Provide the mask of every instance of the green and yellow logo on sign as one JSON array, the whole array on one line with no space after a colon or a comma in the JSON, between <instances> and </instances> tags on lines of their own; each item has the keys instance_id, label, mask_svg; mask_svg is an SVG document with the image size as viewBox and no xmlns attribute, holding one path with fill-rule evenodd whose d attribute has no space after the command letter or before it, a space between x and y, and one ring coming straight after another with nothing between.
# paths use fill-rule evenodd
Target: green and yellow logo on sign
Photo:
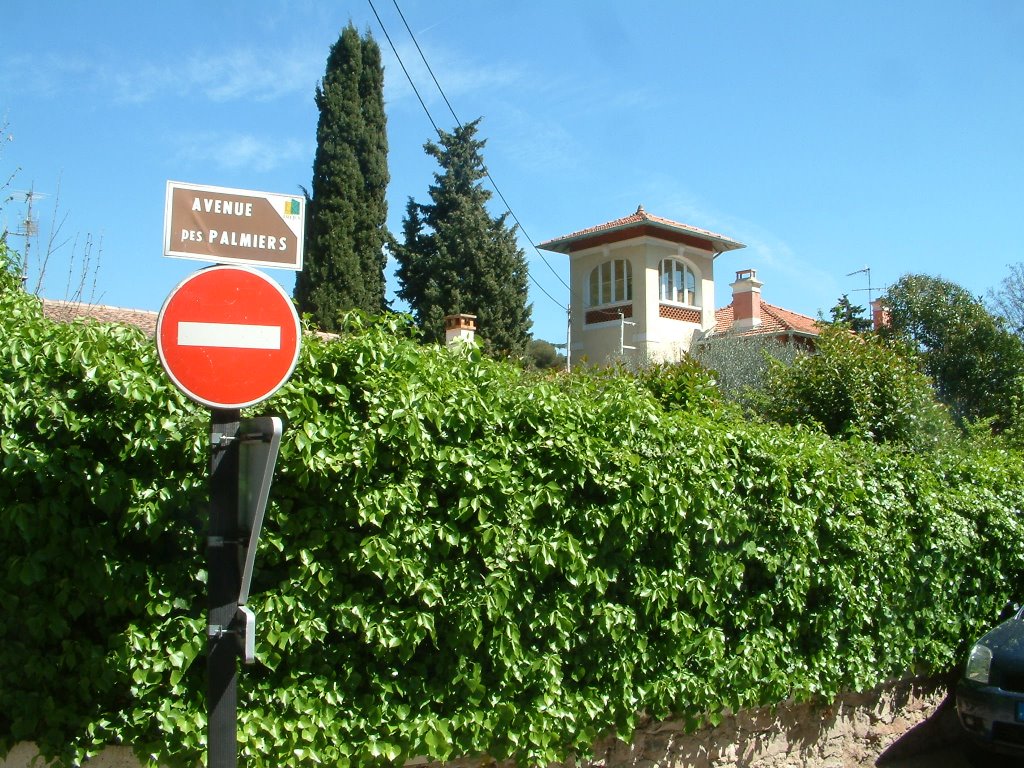
<instances>
[{"instance_id":1,"label":"green and yellow logo on sign","mask_svg":"<svg viewBox=\"0 0 1024 768\"><path fill-rule=\"evenodd\" d=\"M284 202L284 215L300 215L300 203L297 199L292 199Z\"/></svg>"}]
</instances>

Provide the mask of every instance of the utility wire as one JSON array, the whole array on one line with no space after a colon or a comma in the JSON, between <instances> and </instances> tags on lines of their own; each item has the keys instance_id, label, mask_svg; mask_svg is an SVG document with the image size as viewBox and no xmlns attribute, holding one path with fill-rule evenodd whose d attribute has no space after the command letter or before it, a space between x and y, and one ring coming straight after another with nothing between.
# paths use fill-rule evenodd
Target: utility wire
<instances>
[{"instance_id":1,"label":"utility wire","mask_svg":"<svg viewBox=\"0 0 1024 768\"><path fill-rule=\"evenodd\" d=\"M457 124L461 128L462 124L430 66L420 46L396 0L392 1L404 25L431 77L434 83Z\"/></svg>"},{"instance_id":2,"label":"utility wire","mask_svg":"<svg viewBox=\"0 0 1024 768\"><path fill-rule=\"evenodd\" d=\"M374 5L373 0L367 0L374 12L374 15L377 16L377 22L380 26L388 43L391 47L391 51L394 53L394 57L398 59L398 62L401 67L401 71L406 74L406 78L412 87L414 92L419 100L424 112L425 112L430 123L434 128L434 132L440 137L441 132L434 120L433 116L431 115L426 103L421 95L419 90L414 82L412 77L406 67L406 62L402 61L397 48L392 40L390 35L387 34L387 29L381 19L380 15ZM558 308L567 312L570 310L565 305L549 293L537 280L534 275L529 273L529 267L527 266L526 271L526 275L538 289L554 303ZM515 215L510 208L509 212L518 225L519 220L515 218ZM494 184L494 179L490 179L490 173L486 173L487 177L490 181L490 183ZM523 233L527 240L530 240L524 229ZM449 104L449 109L452 110L452 104ZM460 128L462 127L462 123L458 123ZM427 69L430 70L430 65L427 65ZM548 264L548 268L551 269L551 264ZM502 197L502 201L504 202L506 198ZM533 246L536 251L538 246ZM456 122L459 122L459 118L456 118ZM409 29L408 24L405 29ZM412 42L416 42L415 37ZM417 43L417 48L421 47ZM423 55L422 50L419 55ZM508 207L508 202L504 204ZM531 246L534 241L530 241ZM401 13L400 8L397 12ZM434 75L431 71L431 77ZM434 80L435 84L437 81L435 78ZM445 97L444 101L446 102L447 98ZM404 20L404 16L402 16L402 20ZM424 63L426 63L426 59L424 59ZM441 89L439 85L437 89ZM455 115L455 111L451 114ZM501 193L499 193L499 197L501 197ZM519 224L520 228L523 225ZM547 265L547 260L544 261ZM444 95L442 91L441 95ZM544 259L543 255L541 258Z\"/></svg>"},{"instance_id":3,"label":"utility wire","mask_svg":"<svg viewBox=\"0 0 1024 768\"><path fill-rule=\"evenodd\" d=\"M463 127L461 122L427 60L417 40L396 0L392 1L428 72L448 108L459 127ZM485 169L486 175L492 186L521 231L540 258L565 288L569 289L569 286L554 269L538 248L523 226L490 173Z\"/></svg>"},{"instance_id":4,"label":"utility wire","mask_svg":"<svg viewBox=\"0 0 1024 768\"><path fill-rule=\"evenodd\" d=\"M436 133L440 136L441 132L430 113L414 82L405 66L378 13L372 1L373 0L367 0L387 40L407 79Z\"/></svg>"},{"instance_id":5,"label":"utility wire","mask_svg":"<svg viewBox=\"0 0 1024 768\"><path fill-rule=\"evenodd\" d=\"M413 90L417 97L424 111L439 137L443 134L438 127L417 88L396 47L389 35L384 24L371 0L368 0L368 2L392 50ZM568 312L568 309L560 302L556 299L531 275L528 268L527 270L527 274L530 279L537 287L546 296L554 303L562 309ZM462 127L458 120L456 116L456 122ZM427 67L430 71L429 63ZM449 103L449 109L451 109L451 105ZM489 172L487 175L490 180ZM447 102L447 98L445 98L446 104ZM493 179L491 179L492 185L493 183ZM425 58L423 63L426 63ZM408 30L408 25L406 25L406 26ZM437 82L435 77L435 83ZM399 13L401 14L400 8ZM511 210L508 212L512 213ZM514 214L512 214L514 219ZM431 74L433 76L432 71Z\"/></svg>"},{"instance_id":6,"label":"utility wire","mask_svg":"<svg viewBox=\"0 0 1024 768\"><path fill-rule=\"evenodd\" d=\"M373 4L372 0L368 0L368 2L391 48L403 71L404 72L409 83L417 97L423 109L435 131L439 137L443 135L442 134L424 101L417 88L400 55L398 52L397 48L390 37L376 9ZM533 276L527 268L527 275L530 279L542 293L560 308L566 312L570 311L563 304L552 296ZM513 217L521 229L521 225L513 212L509 208L509 212ZM490 176L489 172L485 171L487 178L491 180L492 185L494 184L493 180ZM508 208L508 204L504 200L504 198L499 191L498 194ZM456 116L456 121L461 129L462 126L461 122L459 122ZM524 229L524 234L529 240L529 238ZM430 69L429 64L427 64L428 72ZM448 104L450 111L452 105ZM447 97L445 97L445 102L447 103ZM426 61L424 58L424 62L426 65ZM431 72L432 78L434 74ZM437 82L435 77L435 79L435 85ZM439 91L441 87L438 85ZM419 47L417 43L417 50ZM442 90L442 97L444 94ZM531 244L532 246L532 240L530 240ZM406 25L406 26L408 30L408 25ZM422 50L421 52L421 58L422 56ZM534 246L534 247L536 251L536 246ZM548 265L550 269L550 264L548 264ZM399 13L401 14L400 8Z\"/></svg>"}]
</instances>

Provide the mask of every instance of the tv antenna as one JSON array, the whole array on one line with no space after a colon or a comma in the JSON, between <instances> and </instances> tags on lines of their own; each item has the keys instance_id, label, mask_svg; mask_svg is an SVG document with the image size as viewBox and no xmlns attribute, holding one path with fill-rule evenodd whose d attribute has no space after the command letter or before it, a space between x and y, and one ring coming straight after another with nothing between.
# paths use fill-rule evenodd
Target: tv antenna
<instances>
[{"instance_id":1,"label":"tv antenna","mask_svg":"<svg viewBox=\"0 0 1024 768\"><path fill-rule=\"evenodd\" d=\"M39 228L37 219L33 217L33 202L37 199L42 199L48 196L42 193L35 193L34 186L27 191L17 190L10 196L14 199L21 198L26 204L26 212L24 218L20 220L13 234L24 238L24 249L21 282L26 283L28 278L29 264L29 256L32 239L38 236Z\"/></svg>"},{"instance_id":2,"label":"tv antenna","mask_svg":"<svg viewBox=\"0 0 1024 768\"><path fill-rule=\"evenodd\" d=\"M851 276L864 273L867 277L867 282L868 284L866 289L853 289L857 291L862 291L866 290L868 293L868 305L871 306L872 298L871 267L866 266L865 267L847 274L846 276Z\"/></svg>"}]
</instances>

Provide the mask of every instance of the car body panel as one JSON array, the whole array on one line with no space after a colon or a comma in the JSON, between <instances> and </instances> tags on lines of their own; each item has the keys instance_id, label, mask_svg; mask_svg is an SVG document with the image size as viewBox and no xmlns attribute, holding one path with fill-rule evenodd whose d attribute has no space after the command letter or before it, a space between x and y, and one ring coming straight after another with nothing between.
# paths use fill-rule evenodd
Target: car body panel
<instances>
[{"instance_id":1,"label":"car body panel","mask_svg":"<svg viewBox=\"0 0 1024 768\"><path fill-rule=\"evenodd\" d=\"M986 646L992 653L988 682L984 683L962 677L958 684L956 693L957 709L961 724L973 743L995 752L1024 756L1024 609L1020 609L1014 616L1000 624L978 640L977 644Z\"/></svg>"}]
</instances>

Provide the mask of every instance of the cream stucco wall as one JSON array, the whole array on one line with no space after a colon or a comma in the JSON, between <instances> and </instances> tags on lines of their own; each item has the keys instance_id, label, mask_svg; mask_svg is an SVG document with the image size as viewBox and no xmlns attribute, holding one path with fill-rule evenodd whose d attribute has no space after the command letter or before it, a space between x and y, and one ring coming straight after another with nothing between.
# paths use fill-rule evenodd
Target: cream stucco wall
<instances>
[{"instance_id":1,"label":"cream stucco wall","mask_svg":"<svg viewBox=\"0 0 1024 768\"><path fill-rule=\"evenodd\" d=\"M695 335L714 326L714 256L713 252L645 236L576 252L570 255L570 283L573 308L571 334L572 363L606 364L620 357L620 345L637 349L623 351L622 357L642 361L678 359L689 348ZM628 261L632 268L632 314L624 328L617 319L593 323L586 323L587 313L597 309L621 306L618 302L608 305L588 306L589 277L593 269L606 261L620 259ZM700 319L699 323L659 317L659 262L667 258L675 258L690 266L696 276Z\"/></svg>"},{"instance_id":2,"label":"cream stucco wall","mask_svg":"<svg viewBox=\"0 0 1024 768\"><path fill-rule=\"evenodd\" d=\"M633 316L629 321L636 322L642 310L643 296L638 296L637 279L642 270L636 260L636 248L623 248L622 243L585 250L571 255L570 272L571 299L574 309L571 322L573 365L585 361L589 364L600 365L618 358L621 340L627 346L635 345L633 337L637 327L627 325L623 334L620 330L620 323L616 320L586 324L586 314L594 308L587 306L590 274L594 268L607 261L617 259L629 260L632 267L633 293Z\"/></svg>"}]
</instances>

